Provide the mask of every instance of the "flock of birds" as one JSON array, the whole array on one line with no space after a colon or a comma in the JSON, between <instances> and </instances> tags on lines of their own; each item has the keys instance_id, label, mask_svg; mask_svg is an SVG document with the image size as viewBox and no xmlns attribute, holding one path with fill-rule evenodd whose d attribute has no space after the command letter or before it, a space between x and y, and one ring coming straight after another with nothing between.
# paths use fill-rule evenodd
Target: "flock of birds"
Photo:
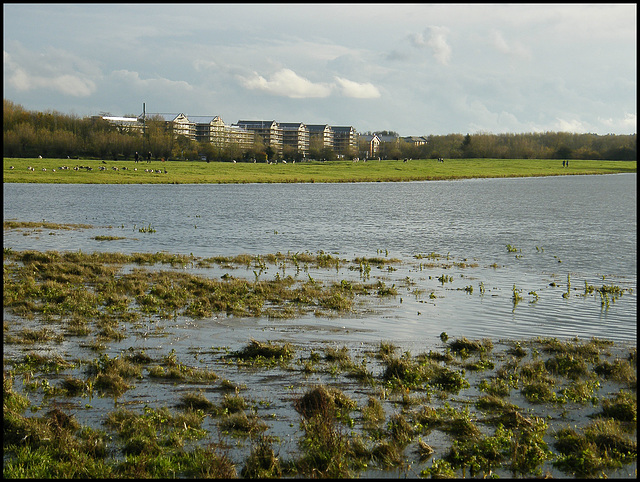
<instances>
[{"instance_id":1,"label":"flock of birds","mask_svg":"<svg viewBox=\"0 0 640 482\"><path fill-rule=\"evenodd\" d=\"M80 166L76 165L75 167L71 168L67 166L60 166L57 170L53 167L50 171L55 173L58 169L60 171L72 169L75 171L85 170L86 171L91 171L94 169L89 166ZM168 172L165 167L165 169L144 169L144 172L148 173L165 174ZM123 170L124 171L128 170L136 172L139 170L137 168L133 168L121 167L121 168L112 165L111 169L115 171ZM107 166L99 166L97 170L103 171L107 170ZM35 171L35 167L29 166L27 168L28 171ZM46 172L48 168L42 168L41 170ZM10 169L14 169L14 166L10 166ZM140 171L142 172L142 168Z\"/></svg>"}]
</instances>

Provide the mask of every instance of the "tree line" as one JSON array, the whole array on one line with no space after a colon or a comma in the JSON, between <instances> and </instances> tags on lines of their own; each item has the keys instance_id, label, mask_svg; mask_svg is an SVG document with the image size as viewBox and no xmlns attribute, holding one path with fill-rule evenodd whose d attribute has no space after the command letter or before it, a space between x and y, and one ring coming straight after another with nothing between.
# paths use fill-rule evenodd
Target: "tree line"
<instances>
[{"instance_id":1,"label":"tree line","mask_svg":"<svg viewBox=\"0 0 640 482\"><path fill-rule=\"evenodd\" d=\"M133 159L137 151L144 159L150 152L153 158L221 161L242 160L246 161L272 159L278 156L276 150L257 139L250 149L242 149L235 143L220 148L209 143L196 142L183 136L176 136L163 120L151 118L147 120L144 134L119 128L99 117L80 117L54 112L29 111L4 98L3 109L3 157L89 158L104 159ZM563 132L544 132L545 133L497 134L488 133L433 135L425 136L428 144L417 146L401 140L381 143L377 156L384 159L419 158L528 158L637 160L636 135L615 135L579 134ZM307 158L332 160L336 159L336 153L312 141ZM303 160L303 155L286 145L281 156L286 159ZM355 157L362 157L367 148L360 143ZM397 136L394 131L380 131L379 134Z\"/></svg>"}]
</instances>

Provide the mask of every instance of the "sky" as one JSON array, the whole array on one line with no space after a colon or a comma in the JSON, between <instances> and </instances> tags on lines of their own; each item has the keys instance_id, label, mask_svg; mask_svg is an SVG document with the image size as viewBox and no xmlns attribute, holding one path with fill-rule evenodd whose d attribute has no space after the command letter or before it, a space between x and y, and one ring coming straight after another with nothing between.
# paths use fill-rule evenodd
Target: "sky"
<instances>
[{"instance_id":1,"label":"sky","mask_svg":"<svg viewBox=\"0 0 640 482\"><path fill-rule=\"evenodd\" d=\"M82 117L92 115L141 115L144 102L147 113L182 113L196 116L219 115L227 125L243 120L269 120L355 127L358 132L389 130L404 136L489 133L565 132L607 134L635 134L637 122L637 4L403 4L245 3L223 4L4 4L3 8L4 98L33 111L53 111Z\"/></svg>"}]
</instances>

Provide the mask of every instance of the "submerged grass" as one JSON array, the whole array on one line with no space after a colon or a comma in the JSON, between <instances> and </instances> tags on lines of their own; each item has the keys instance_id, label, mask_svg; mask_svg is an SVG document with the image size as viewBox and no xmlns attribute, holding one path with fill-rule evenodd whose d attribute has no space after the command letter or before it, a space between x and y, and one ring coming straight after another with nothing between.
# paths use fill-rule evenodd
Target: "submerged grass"
<instances>
[{"instance_id":1,"label":"submerged grass","mask_svg":"<svg viewBox=\"0 0 640 482\"><path fill-rule=\"evenodd\" d=\"M394 296L395 287L365 280L323 283L308 276L302 282L284 274L275 280L241 280L229 275L214 279L179 270L148 269L157 264L196 267L201 259L166 254L70 253L5 250L5 309L21 316L4 324L4 343L29 351L4 360L3 398L5 477L169 478L222 477L242 477L356 477L393 469L401 475L418 466L424 476L542 476L552 466L557 474L588 476L607 475L636 461L636 349L621 351L607 340L543 339L502 343L460 337L450 342L445 332L428 350L415 356L386 340L368 347L329 344L311 349L284 341L249 341L239 349L195 347L187 361L171 346L151 356L141 349L113 349L129 337L158 333L178 315L193 318L219 313L246 316L273 308L316 311L352 309L359 296ZM324 253L279 253L275 255L209 259L205 262L258 270L267 263L301 270L312 264L330 269L350 263ZM263 377L288 386L269 393L269 400L250 399L256 381L235 383L225 377ZM80 361L60 355L62 342L101 346L102 353ZM85 407L113 399L113 410L97 415L90 428L79 422ZM133 390L143 386L162 394L157 401L145 396L145 407ZM352 267L383 265L380 258L358 258ZM574 409L583 425L565 426ZM288 425L297 435L284 445ZM288 447L283 459L277 447Z\"/></svg>"}]
</instances>

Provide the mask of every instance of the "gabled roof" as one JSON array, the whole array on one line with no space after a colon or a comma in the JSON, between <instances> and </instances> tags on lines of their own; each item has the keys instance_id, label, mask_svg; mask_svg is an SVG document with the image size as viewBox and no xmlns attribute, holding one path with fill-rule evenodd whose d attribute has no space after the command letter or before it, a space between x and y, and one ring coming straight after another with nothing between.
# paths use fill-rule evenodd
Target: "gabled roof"
<instances>
[{"instance_id":1,"label":"gabled roof","mask_svg":"<svg viewBox=\"0 0 640 482\"><path fill-rule=\"evenodd\" d=\"M279 126L285 129L297 129L301 127L306 127L306 125L305 124L301 122L296 122L298 123L279 123Z\"/></svg>"},{"instance_id":2,"label":"gabled roof","mask_svg":"<svg viewBox=\"0 0 640 482\"><path fill-rule=\"evenodd\" d=\"M193 122L197 124L209 124L215 121L220 120L221 120L220 116L188 116L188 119Z\"/></svg>"},{"instance_id":3,"label":"gabled roof","mask_svg":"<svg viewBox=\"0 0 640 482\"><path fill-rule=\"evenodd\" d=\"M365 135L359 135L359 138L370 143L371 142L375 139L377 139L379 142L380 140L380 139L377 134L367 135L369 134Z\"/></svg>"},{"instance_id":4,"label":"gabled roof","mask_svg":"<svg viewBox=\"0 0 640 482\"><path fill-rule=\"evenodd\" d=\"M175 121L178 117L183 116L188 118L185 114L181 113L177 114L173 113L146 113L146 117L148 118L160 116L164 121L168 122L172 122ZM139 117L142 118L142 115Z\"/></svg>"}]
</instances>

